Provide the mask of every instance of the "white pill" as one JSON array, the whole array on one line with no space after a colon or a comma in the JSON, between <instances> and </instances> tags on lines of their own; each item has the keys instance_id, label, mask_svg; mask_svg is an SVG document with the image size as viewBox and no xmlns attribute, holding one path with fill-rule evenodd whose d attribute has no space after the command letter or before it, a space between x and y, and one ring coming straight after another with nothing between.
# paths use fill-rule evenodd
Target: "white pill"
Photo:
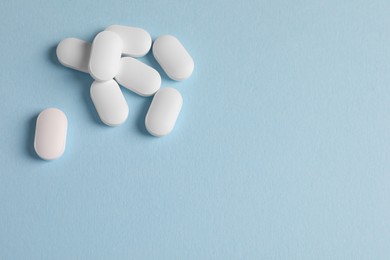
<instances>
[{"instance_id":1,"label":"white pill","mask_svg":"<svg viewBox=\"0 0 390 260\"><path fill-rule=\"evenodd\" d=\"M92 77L96 80L101 81L105 81L113 79L117 74L119 70L120 66L120 61L123 45L121 38L115 33L110 31L103 31L98 34L94 39L92 45L89 63L89 71Z\"/></svg>"},{"instance_id":2,"label":"white pill","mask_svg":"<svg viewBox=\"0 0 390 260\"><path fill-rule=\"evenodd\" d=\"M79 39L73 38L66 38L58 44L56 51L57 56L60 63L65 66L76 70L88 73L89 72L88 67L89 60L91 49L91 44L85 41Z\"/></svg>"},{"instance_id":3,"label":"white pill","mask_svg":"<svg viewBox=\"0 0 390 260\"><path fill-rule=\"evenodd\" d=\"M37 118L35 134L34 145L35 150L39 157L45 160L53 160L59 158L64 152L66 143L67 129L67 118L65 114L60 110L56 108L49 108L42 111Z\"/></svg>"},{"instance_id":4,"label":"white pill","mask_svg":"<svg viewBox=\"0 0 390 260\"><path fill-rule=\"evenodd\" d=\"M141 57L145 55L149 52L152 42L151 37L149 33L143 29L135 27L124 26L120 25L113 25L106 28L106 30L115 32L122 38L123 44L123 49L122 53L129 56L136 57Z\"/></svg>"},{"instance_id":5,"label":"white pill","mask_svg":"<svg viewBox=\"0 0 390 260\"><path fill-rule=\"evenodd\" d=\"M91 86L90 92L91 98L93 102L99 116L103 123L110 126L116 126L121 124L127 120L128 114L128 106L126 101L120 88L117 83L113 80L109 80L104 82L94 81Z\"/></svg>"},{"instance_id":6,"label":"white pill","mask_svg":"<svg viewBox=\"0 0 390 260\"><path fill-rule=\"evenodd\" d=\"M153 68L132 57L123 57L121 60L121 66L120 70L115 79L119 84L142 96L150 96L157 92L160 87L161 83L161 78L159 73Z\"/></svg>"},{"instance_id":7,"label":"white pill","mask_svg":"<svg viewBox=\"0 0 390 260\"><path fill-rule=\"evenodd\" d=\"M169 35L164 35L156 39L153 45L153 54L155 58L170 78L174 80L180 81L186 79L191 76L194 68L194 62L192 58L184 47L176 37Z\"/></svg>"},{"instance_id":8,"label":"white pill","mask_svg":"<svg viewBox=\"0 0 390 260\"><path fill-rule=\"evenodd\" d=\"M181 95L176 89L172 88L161 88L155 95L150 106L145 119L145 126L149 133L155 136L160 137L169 134L173 129L182 107L183 100Z\"/></svg>"}]
</instances>

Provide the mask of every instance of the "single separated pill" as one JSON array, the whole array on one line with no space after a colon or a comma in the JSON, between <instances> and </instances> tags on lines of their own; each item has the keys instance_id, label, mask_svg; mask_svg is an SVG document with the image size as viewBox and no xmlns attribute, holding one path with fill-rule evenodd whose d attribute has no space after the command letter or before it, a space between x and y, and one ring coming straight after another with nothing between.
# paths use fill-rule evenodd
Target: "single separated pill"
<instances>
[{"instance_id":1,"label":"single separated pill","mask_svg":"<svg viewBox=\"0 0 390 260\"><path fill-rule=\"evenodd\" d=\"M114 32L118 34L122 38L123 44L123 49L122 53L129 56L136 57L141 57L146 55L149 51L151 47L152 41L151 37L149 33L143 29L135 27L124 26L120 25L113 25L106 28L106 30Z\"/></svg>"},{"instance_id":2,"label":"single separated pill","mask_svg":"<svg viewBox=\"0 0 390 260\"><path fill-rule=\"evenodd\" d=\"M128 106L126 101L117 83L113 79L108 81L102 82L94 81L91 86L90 92L91 98L93 102L99 116L103 123L110 126L116 126L122 124L127 119L128 115Z\"/></svg>"},{"instance_id":3,"label":"single separated pill","mask_svg":"<svg viewBox=\"0 0 390 260\"><path fill-rule=\"evenodd\" d=\"M115 33L110 31L103 31L96 35L93 41L91 51L89 62L89 71L92 77L96 80L101 81L105 81L113 79L117 74L119 70L120 66L120 61L123 45L121 38Z\"/></svg>"},{"instance_id":4,"label":"single separated pill","mask_svg":"<svg viewBox=\"0 0 390 260\"><path fill-rule=\"evenodd\" d=\"M194 62L192 58L184 47L176 37L169 35L165 35L157 38L153 45L153 54L155 58L170 78L174 80L179 81L186 79L191 76L194 68Z\"/></svg>"},{"instance_id":5,"label":"single separated pill","mask_svg":"<svg viewBox=\"0 0 390 260\"><path fill-rule=\"evenodd\" d=\"M119 84L129 89L142 96L150 96L157 92L160 87L161 83L161 78L159 73L153 68L132 57L123 57L121 60L120 70L115 79Z\"/></svg>"},{"instance_id":6,"label":"single separated pill","mask_svg":"<svg viewBox=\"0 0 390 260\"><path fill-rule=\"evenodd\" d=\"M89 72L88 67L91 49L91 44L85 41L79 39L73 38L66 38L59 43L56 49L56 53L59 61L62 65L80 71L88 73Z\"/></svg>"},{"instance_id":7,"label":"single separated pill","mask_svg":"<svg viewBox=\"0 0 390 260\"><path fill-rule=\"evenodd\" d=\"M181 94L177 90L173 88L161 88L155 95L150 106L145 119L145 126L149 133L155 136L160 137L169 134L173 129L181 109L183 101Z\"/></svg>"},{"instance_id":8,"label":"single separated pill","mask_svg":"<svg viewBox=\"0 0 390 260\"><path fill-rule=\"evenodd\" d=\"M39 115L37 119L36 126L34 144L34 148L39 157L45 160L53 160L59 158L64 152L66 143L67 129L67 118L65 114L60 110L56 108L49 108L42 111Z\"/></svg>"}]
</instances>

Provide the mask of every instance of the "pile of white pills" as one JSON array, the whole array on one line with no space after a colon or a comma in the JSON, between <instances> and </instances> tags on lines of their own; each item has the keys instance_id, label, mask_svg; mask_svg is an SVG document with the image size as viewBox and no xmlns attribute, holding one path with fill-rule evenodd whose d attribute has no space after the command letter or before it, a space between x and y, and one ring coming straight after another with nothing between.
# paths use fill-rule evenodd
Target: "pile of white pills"
<instances>
[{"instance_id":1,"label":"pile of white pills","mask_svg":"<svg viewBox=\"0 0 390 260\"><path fill-rule=\"evenodd\" d=\"M58 59L62 65L82 72L89 73L94 80L90 89L90 95L99 117L104 124L111 126L118 126L125 122L128 116L128 105L119 86L120 85L141 96L147 97L154 95L145 119L145 125L148 132L154 136L160 137L169 134L173 129L180 112L183 101L181 94L175 89L167 87L161 88L161 77L157 70L136 59L146 55L152 47L153 55L167 75L172 79L178 81L184 80L191 76L194 68L194 63L192 58L178 39L170 35L164 35L157 38L152 45L152 39L148 32L140 28L118 25L112 25L96 35L92 43L74 38L66 38L58 44L56 52ZM61 110L54 108L42 110L37 119L34 146L37 153L42 159L51 160L58 158L62 155L65 149L67 126L67 117Z\"/></svg>"}]
</instances>

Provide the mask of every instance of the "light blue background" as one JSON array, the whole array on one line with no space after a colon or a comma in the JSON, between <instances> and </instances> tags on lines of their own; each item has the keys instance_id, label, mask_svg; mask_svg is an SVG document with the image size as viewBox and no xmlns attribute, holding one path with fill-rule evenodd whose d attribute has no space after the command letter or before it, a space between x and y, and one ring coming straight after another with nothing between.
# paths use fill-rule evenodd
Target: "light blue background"
<instances>
[{"instance_id":1,"label":"light blue background","mask_svg":"<svg viewBox=\"0 0 390 260\"><path fill-rule=\"evenodd\" d=\"M301 0L211 1L159 1L131 0L7 1L0 2L0 91L1 97L0 108L0 259L390 259L390 2L386 0L328 1ZM121 127L111 128L100 123L89 96L90 76L60 66L55 55L55 47L62 38L76 37L91 41L96 33L113 24L139 26L149 31L153 38L167 33L176 35L194 57L196 68L191 78L183 82L172 82L162 71L163 85L176 87L183 94L184 106L174 131L167 137L155 138L145 133L144 118L151 99L141 97L123 89L130 108L129 119ZM33 149L34 126L37 114L43 109L52 106L60 108L67 114L69 122L67 149L63 157L55 162L45 162L37 158ZM143 61L156 66L152 56L148 55Z\"/></svg>"}]
</instances>

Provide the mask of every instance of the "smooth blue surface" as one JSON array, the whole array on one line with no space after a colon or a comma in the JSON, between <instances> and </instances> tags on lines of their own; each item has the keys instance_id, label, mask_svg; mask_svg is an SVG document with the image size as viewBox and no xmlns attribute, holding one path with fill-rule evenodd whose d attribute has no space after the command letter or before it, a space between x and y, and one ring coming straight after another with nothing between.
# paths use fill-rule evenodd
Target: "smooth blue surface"
<instances>
[{"instance_id":1,"label":"smooth blue surface","mask_svg":"<svg viewBox=\"0 0 390 260\"><path fill-rule=\"evenodd\" d=\"M12 0L0 2L1 31L0 52L0 133L0 259L390 259L390 2L386 0L346 1L299 1L177 1L91 1ZM96 33L112 24L139 26L149 31L153 38L168 33L176 35L192 55L196 64L194 73L188 81L172 82L163 74L163 86L173 86L182 93L184 100L182 113L173 132L164 138L155 138L145 133L144 118L151 99L140 97L123 89L130 108L128 121L120 127L111 128L100 123L89 96L90 76L61 66L55 57L55 47L62 38L76 37L91 41ZM39 111L52 106L60 108L67 114L69 122L67 150L61 159L48 163L37 158L33 149L34 122ZM157 66L150 54L144 61Z\"/></svg>"}]
</instances>

